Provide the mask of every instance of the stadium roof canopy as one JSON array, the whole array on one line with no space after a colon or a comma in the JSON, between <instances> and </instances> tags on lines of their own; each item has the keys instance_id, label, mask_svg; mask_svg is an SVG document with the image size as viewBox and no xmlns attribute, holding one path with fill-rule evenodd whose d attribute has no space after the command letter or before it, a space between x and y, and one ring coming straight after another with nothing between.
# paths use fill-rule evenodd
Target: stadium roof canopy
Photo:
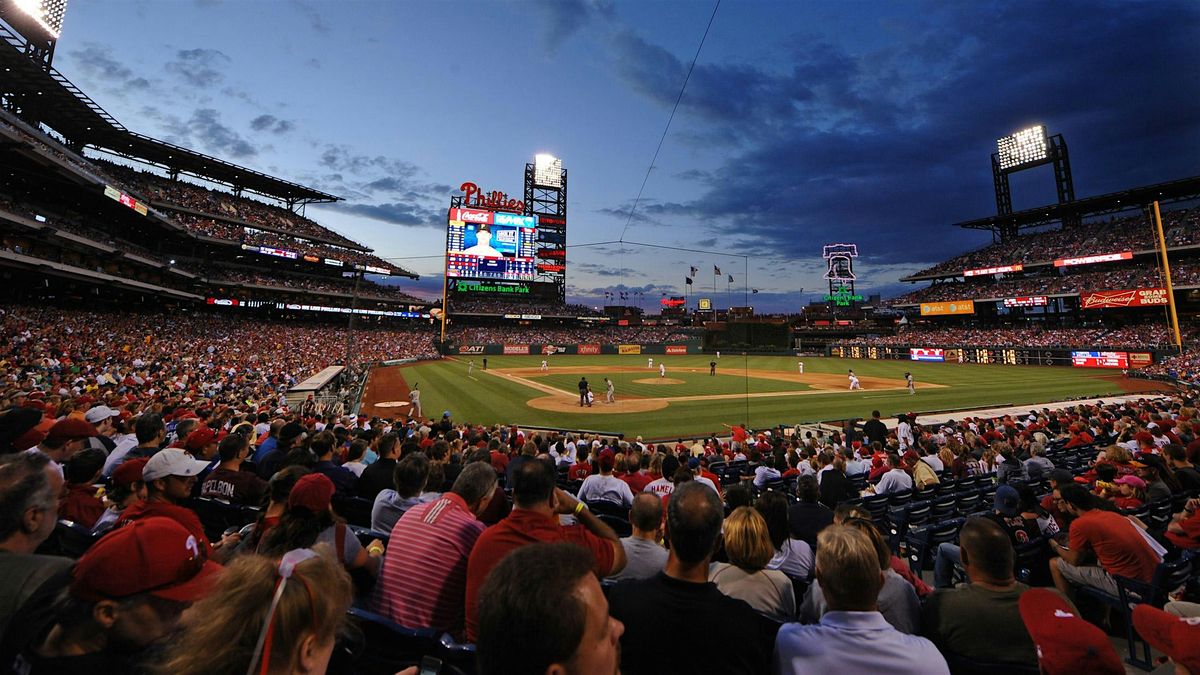
<instances>
[{"instance_id":1,"label":"stadium roof canopy","mask_svg":"<svg viewBox=\"0 0 1200 675\"><path fill-rule=\"evenodd\" d=\"M31 59L24 53L25 41L0 23L0 94L27 119L35 119L61 134L69 145L79 148L89 145L109 152L286 202L290 206L297 204L340 201L337 196L275 177L182 147L130 131L57 71Z\"/></svg>"},{"instance_id":2,"label":"stadium roof canopy","mask_svg":"<svg viewBox=\"0 0 1200 675\"><path fill-rule=\"evenodd\" d=\"M1200 198L1200 176L1138 187L1063 203L1028 209L1013 213L993 216L955 223L956 227L992 231L998 233L1006 229L1015 230L1033 228L1059 222L1080 221L1083 217L1119 212L1141 207L1154 201L1171 202Z\"/></svg>"}]
</instances>

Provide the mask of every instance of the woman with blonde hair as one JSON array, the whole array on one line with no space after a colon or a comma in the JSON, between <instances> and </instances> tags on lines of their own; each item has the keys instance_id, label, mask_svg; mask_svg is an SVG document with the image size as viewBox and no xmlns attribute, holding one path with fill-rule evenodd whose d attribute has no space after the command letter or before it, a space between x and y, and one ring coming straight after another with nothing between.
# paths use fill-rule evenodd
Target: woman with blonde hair
<instances>
[{"instance_id":1,"label":"woman with blonde hair","mask_svg":"<svg viewBox=\"0 0 1200 675\"><path fill-rule=\"evenodd\" d=\"M348 573L329 555L323 555L311 549L298 549L285 554L280 561L255 555L240 557L225 568L211 594L193 606L183 619L182 630L166 653L160 672L166 675L197 675L211 673L325 673L334 648L335 638L352 600L352 588Z\"/></svg>"},{"instance_id":2,"label":"woman with blonde hair","mask_svg":"<svg viewBox=\"0 0 1200 675\"><path fill-rule=\"evenodd\" d=\"M715 583L721 592L731 597L743 600L756 610L774 620L784 622L796 620L795 595L791 581L783 571L766 569L776 552L771 540L766 521L761 514L752 507L744 506L734 510L724 523L724 544L729 563L715 563L710 566L709 581Z\"/></svg>"}]
</instances>

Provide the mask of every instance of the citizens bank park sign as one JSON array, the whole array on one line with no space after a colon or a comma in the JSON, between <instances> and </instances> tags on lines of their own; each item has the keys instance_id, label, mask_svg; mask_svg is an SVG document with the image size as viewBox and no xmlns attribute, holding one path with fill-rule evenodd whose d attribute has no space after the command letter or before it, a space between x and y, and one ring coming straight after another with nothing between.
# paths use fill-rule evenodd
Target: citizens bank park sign
<instances>
[{"instance_id":1,"label":"citizens bank park sign","mask_svg":"<svg viewBox=\"0 0 1200 675\"><path fill-rule=\"evenodd\" d=\"M1127 307L1161 306L1168 304L1167 292L1165 288L1150 288L1148 289L1138 289L1113 291L1086 292L1081 294L1081 305L1083 309L1122 308Z\"/></svg>"}]
</instances>

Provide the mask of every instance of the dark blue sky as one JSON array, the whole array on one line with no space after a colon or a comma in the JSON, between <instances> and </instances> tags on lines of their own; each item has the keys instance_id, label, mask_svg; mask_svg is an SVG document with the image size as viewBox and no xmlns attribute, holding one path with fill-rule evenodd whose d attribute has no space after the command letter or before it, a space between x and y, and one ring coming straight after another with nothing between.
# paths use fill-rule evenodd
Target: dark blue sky
<instances>
[{"instance_id":1,"label":"dark blue sky","mask_svg":"<svg viewBox=\"0 0 1200 675\"><path fill-rule=\"evenodd\" d=\"M763 290L753 301L761 311L792 311L823 286L822 244L858 242L860 291L895 292L901 275L989 241L948 225L995 212L989 161L995 138L1039 121L1067 138L1079 197L1200 173L1200 4L1193 2L727 2L721 6L625 240L749 255L749 286ZM343 204L309 210L321 222L425 275L416 290L441 291L441 263L442 252L447 201L464 180L519 195L523 164L539 151L561 156L570 173L569 245L618 239L713 6L706 2L392 2L289 0L110 0L70 5L55 61L58 68L129 128L344 196ZM673 252L628 245L569 250L569 297L599 305L605 290L640 290L650 305L663 293L680 294L688 266L701 268L696 288L712 287L714 263L744 282L742 257ZM1018 209L1054 201L1052 175L1043 167L1013 179L1014 201ZM726 304L723 277L715 299Z\"/></svg>"}]
</instances>

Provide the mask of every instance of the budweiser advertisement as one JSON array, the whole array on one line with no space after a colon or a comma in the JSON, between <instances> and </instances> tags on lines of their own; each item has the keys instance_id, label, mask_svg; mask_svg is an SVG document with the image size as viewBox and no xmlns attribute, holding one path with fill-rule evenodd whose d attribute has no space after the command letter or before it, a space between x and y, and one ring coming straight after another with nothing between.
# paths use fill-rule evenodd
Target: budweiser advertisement
<instances>
[{"instance_id":1,"label":"budweiser advertisement","mask_svg":"<svg viewBox=\"0 0 1200 675\"><path fill-rule=\"evenodd\" d=\"M951 315L964 314L975 314L973 300L960 300L958 301L921 303L920 308L920 315L925 316Z\"/></svg>"},{"instance_id":2,"label":"budweiser advertisement","mask_svg":"<svg viewBox=\"0 0 1200 675\"><path fill-rule=\"evenodd\" d=\"M1072 258L1063 258L1054 260L1054 265L1058 267L1084 265L1107 262L1119 261L1132 259L1133 255L1131 251L1126 252L1094 255Z\"/></svg>"},{"instance_id":3,"label":"budweiser advertisement","mask_svg":"<svg viewBox=\"0 0 1200 675\"><path fill-rule=\"evenodd\" d=\"M1168 304L1167 292L1165 288L1147 288L1145 289L1137 289L1114 291L1085 292L1081 294L1081 305L1083 309L1094 309L1132 307L1161 306Z\"/></svg>"},{"instance_id":4,"label":"budweiser advertisement","mask_svg":"<svg viewBox=\"0 0 1200 675\"><path fill-rule=\"evenodd\" d=\"M516 345L512 344L505 344L503 347L503 353L507 355L530 354L530 346L527 344Z\"/></svg>"},{"instance_id":5,"label":"budweiser advertisement","mask_svg":"<svg viewBox=\"0 0 1200 675\"><path fill-rule=\"evenodd\" d=\"M1025 296L1025 297L1003 298L1003 306L1007 308L1034 307L1046 306L1048 303L1048 296Z\"/></svg>"},{"instance_id":6,"label":"budweiser advertisement","mask_svg":"<svg viewBox=\"0 0 1200 675\"><path fill-rule=\"evenodd\" d=\"M944 350L939 348L910 348L910 360L918 361L945 362L945 357Z\"/></svg>"},{"instance_id":7,"label":"budweiser advertisement","mask_svg":"<svg viewBox=\"0 0 1200 675\"><path fill-rule=\"evenodd\" d=\"M1079 367L1115 368L1124 369L1129 368L1129 356L1127 352L1074 351L1072 351L1072 366Z\"/></svg>"},{"instance_id":8,"label":"budweiser advertisement","mask_svg":"<svg viewBox=\"0 0 1200 675\"><path fill-rule=\"evenodd\" d=\"M1023 264L1017 264L964 270L963 276L967 277L995 275L1005 273L1018 272L1023 270Z\"/></svg>"}]
</instances>

